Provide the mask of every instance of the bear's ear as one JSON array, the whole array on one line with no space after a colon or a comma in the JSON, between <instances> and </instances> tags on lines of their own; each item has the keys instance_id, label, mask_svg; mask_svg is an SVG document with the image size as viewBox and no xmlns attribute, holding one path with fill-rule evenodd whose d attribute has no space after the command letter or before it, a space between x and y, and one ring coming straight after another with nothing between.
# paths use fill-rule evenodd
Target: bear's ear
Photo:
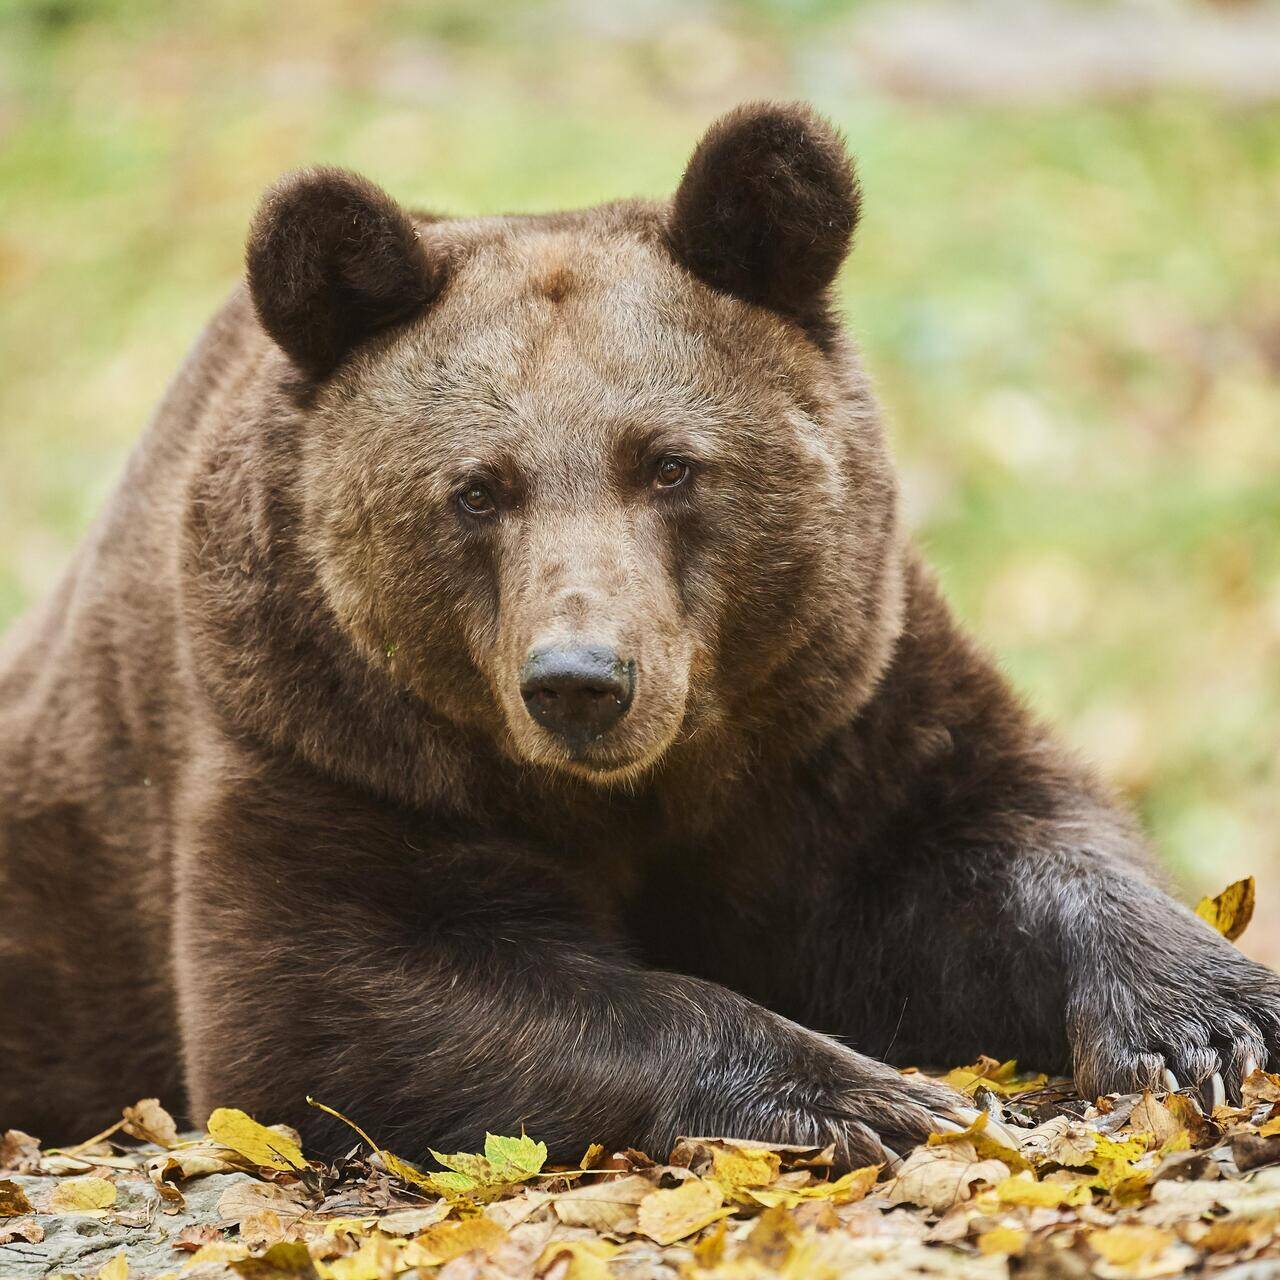
<instances>
[{"instance_id":1,"label":"bear's ear","mask_svg":"<svg viewBox=\"0 0 1280 1280\"><path fill-rule=\"evenodd\" d=\"M860 197L852 163L835 128L805 106L758 103L741 106L713 124L692 155L673 201L668 226L669 242L677 260L712 287L794 318L806 326L826 322L826 293L848 251L858 216Z\"/></svg>"},{"instance_id":2,"label":"bear's ear","mask_svg":"<svg viewBox=\"0 0 1280 1280\"><path fill-rule=\"evenodd\" d=\"M249 284L254 305L264 329L303 372L318 379L328 375L357 342L421 309L442 289L445 265L430 260L408 215L379 187L355 174L335 168L313 168L286 177L265 193L252 224L246 251Z\"/></svg>"}]
</instances>

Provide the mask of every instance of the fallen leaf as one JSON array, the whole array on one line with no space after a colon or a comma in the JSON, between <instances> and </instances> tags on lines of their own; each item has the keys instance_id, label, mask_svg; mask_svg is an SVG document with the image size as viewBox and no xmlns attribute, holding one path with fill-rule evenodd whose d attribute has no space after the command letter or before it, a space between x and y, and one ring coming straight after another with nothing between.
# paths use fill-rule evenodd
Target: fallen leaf
<instances>
[{"instance_id":1,"label":"fallen leaf","mask_svg":"<svg viewBox=\"0 0 1280 1280\"><path fill-rule=\"evenodd\" d=\"M1047 1076L1042 1073L1018 1073L1016 1060L1009 1060L1002 1063L995 1059L983 1056L977 1062L966 1067L955 1068L942 1078L943 1082L972 1096L981 1088L985 1088L997 1094L1010 1097L1042 1088L1047 1082Z\"/></svg>"},{"instance_id":2,"label":"fallen leaf","mask_svg":"<svg viewBox=\"0 0 1280 1280\"><path fill-rule=\"evenodd\" d=\"M33 1212L32 1207L22 1187L11 1180L0 1180L0 1217L18 1216Z\"/></svg>"},{"instance_id":3,"label":"fallen leaf","mask_svg":"<svg viewBox=\"0 0 1280 1280\"><path fill-rule=\"evenodd\" d=\"M1242 1085L1243 1106L1247 1109L1251 1109L1262 1103L1273 1103L1280 1102L1280 1076L1260 1069L1255 1069L1244 1081Z\"/></svg>"},{"instance_id":4,"label":"fallen leaf","mask_svg":"<svg viewBox=\"0 0 1280 1280\"><path fill-rule=\"evenodd\" d=\"M651 1191L640 1203L637 1214L638 1231L660 1244L671 1244L692 1234L732 1212L723 1206L724 1195L719 1186L707 1180L693 1178L675 1188Z\"/></svg>"},{"instance_id":5,"label":"fallen leaf","mask_svg":"<svg viewBox=\"0 0 1280 1280\"><path fill-rule=\"evenodd\" d=\"M553 1275L559 1280L609 1280L611 1274L607 1261L618 1252L617 1247L605 1241L582 1240L578 1241L553 1241L545 1247L535 1266L535 1275L539 1277Z\"/></svg>"},{"instance_id":6,"label":"fallen leaf","mask_svg":"<svg viewBox=\"0 0 1280 1280\"><path fill-rule=\"evenodd\" d=\"M999 1255L1016 1256L1022 1253L1028 1241L1028 1232L1019 1228L1003 1226L982 1232L977 1236L976 1243L980 1252L985 1255Z\"/></svg>"},{"instance_id":7,"label":"fallen leaf","mask_svg":"<svg viewBox=\"0 0 1280 1280\"><path fill-rule=\"evenodd\" d=\"M115 1254L105 1265L98 1270L95 1280L129 1280L130 1270L126 1252L122 1249Z\"/></svg>"},{"instance_id":8,"label":"fallen leaf","mask_svg":"<svg viewBox=\"0 0 1280 1280\"><path fill-rule=\"evenodd\" d=\"M227 1261L229 1269L248 1280L318 1280L318 1273L305 1242L276 1242L261 1255Z\"/></svg>"},{"instance_id":9,"label":"fallen leaf","mask_svg":"<svg viewBox=\"0 0 1280 1280\"><path fill-rule=\"evenodd\" d=\"M195 1252L205 1245L221 1241L223 1237L221 1231L216 1227L207 1223L193 1223L183 1228L174 1239L173 1248L186 1252Z\"/></svg>"},{"instance_id":10,"label":"fallen leaf","mask_svg":"<svg viewBox=\"0 0 1280 1280\"><path fill-rule=\"evenodd\" d=\"M175 1120L154 1097L141 1100L133 1106L123 1108L123 1132L144 1142L149 1142L167 1149L178 1145L178 1136Z\"/></svg>"},{"instance_id":11,"label":"fallen leaf","mask_svg":"<svg viewBox=\"0 0 1280 1280\"><path fill-rule=\"evenodd\" d=\"M1162 1147L1180 1135L1187 1135L1187 1131L1168 1106L1149 1091L1145 1091L1130 1116L1129 1125L1133 1131L1149 1133L1152 1139L1148 1145L1152 1148Z\"/></svg>"},{"instance_id":12,"label":"fallen leaf","mask_svg":"<svg viewBox=\"0 0 1280 1280\"><path fill-rule=\"evenodd\" d=\"M745 1190L744 1196L770 1208L781 1205L792 1207L811 1201L829 1201L840 1205L854 1203L864 1198L875 1184L883 1166L871 1165L848 1173L833 1181L815 1181L803 1186L772 1186L765 1188L752 1188Z\"/></svg>"},{"instance_id":13,"label":"fallen leaf","mask_svg":"<svg viewBox=\"0 0 1280 1280\"><path fill-rule=\"evenodd\" d=\"M979 1157L985 1159L997 1159L1008 1165L1012 1171L1017 1172L1031 1168L1030 1164L1017 1149L1011 1147L989 1130L990 1115L981 1109L966 1129L958 1133L930 1133L926 1141L929 1146L943 1146L966 1142L971 1143Z\"/></svg>"},{"instance_id":14,"label":"fallen leaf","mask_svg":"<svg viewBox=\"0 0 1280 1280\"><path fill-rule=\"evenodd\" d=\"M769 1208L755 1221L742 1247L743 1254L759 1263L769 1271L779 1273L783 1271L794 1249L800 1230L792 1217L783 1207Z\"/></svg>"},{"instance_id":15,"label":"fallen leaf","mask_svg":"<svg viewBox=\"0 0 1280 1280\"><path fill-rule=\"evenodd\" d=\"M40 1164L40 1152L38 1140L25 1132L15 1129L6 1130L0 1140L0 1169L24 1173L37 1171Z\"/></svg>"},{"instance_id":16,"label":"fallen leaf","mask_svg":"<svg viewBox=\"0 0 1280 1280\"><path fill-rule=\"evenodd\" d=\"M68 1179L59 1183L53 1190L50 1201L51 1212L88 1212L106 1209L114 1204L117 1192L114 1183L101 1177L85 1176Z\"/></svg>"},{"instance_id":17,"label":"fallen leaf","mask_svg":"<svg viewBox=\"0 0 1280 1280\"><path fill-rule=\"evenodd\" d=\"M1093 1198L1088 1180L1079 1178L1052 1178L1037 1182L1029 1173L1007 1178L995 1185L994 1192L999 1203L1010 1206L1060 1207L1065 1205L1078 1206L1090 1204Z\"/></svg>"},{"instance_id":18,"label":"fallen leaf","mask_svg":"<svg viewBox=\"0 0 1280 1280\"><path fill-rule=\"evenodd\" d=\"M217 1206L218 1219L225 1224L238 1224L251 1217L268 1211L274 1212L284 1219L292 1220L302 1215L306 1210L294 1189L277 1184L245 1181L237 1181L227 1188L219 1198Z\"/></svg>"},{"instance_id":19,"label":"fallen leaf","mask_svg":"<svg viewBox=\"0 0 1280 1280\"><path fill-rule=\"evenodd\" d=\"M553 1204L556 1215L565 1225L614 1234L633 1234L637 1229L637 1207L654 1189L652 1182L639 1174L574 1188L555 1197Z\"/></svg>"},{"instance_id":20,"label":"fallen leaf","mask_svg":"<svg viewBox=\"0 0 1280 1280\"><path fill-rule=\"evenodd\" d=\"M508 1232L497 1223L486 1217L478 1216L454 1221L445 1221L429 1228L409 1243L402 1257L408 1265L421 1267L440 1265L464 1254L477 1251L487 1254L507 1240Z\"/></svg>"},{"instance_id":21,"label":"fallen leaf","mask_svg":"<svg viewBox=\"0 0 1280 1280\"><path fill-rule=\"evenodd\" d=\"M296 1140L281 1127L269 1128L257 1122L244 1112L233 1108L218 1108L209 1116L206 1128L210 1136L219 1143L242 1156L253 1165L285 1172L298 1171L306 1167L306 1161Z\"/></svg>"},{"instance_id":22,"label":"fallen leaf","mask_svg":"<svg viewBox=\"0 0 1280 1280\"><path fill-rule=\"evenodd\" d=\"M782 1161L776 1152L761 1148L716 1147L712 1152L712 1166L710 1177L721 1189L727 1198L735 1198L744 1188L755 1188L767 1186L778 1178Z\"/></svg>"},{"instance_id":23,"label":"fallen leaf","mask_svg":"<svg viewBox=\"0 0 1280 1280\"><path fill-rule=\"evenodd\" d=\"M1218 895L1201 899L1195 909L1197 914L1231 942L1240 937L1252 919L1255 905L1256 887L1254 877L1250 876L1231 884Z\"/></svg>"},{"instance_id":24,"label":"fallen leaf","mask_svg":"<svg viewBox=\"0 0 1280 1280\"><path fill-rule=\"evenodd\" d=\"M1189 1262L1195 1262L1195 1253L1184 1247L1170 1232L1154 1227L1124 1224L1088 1232L1086 1238L1090 1247L1102 1260L1103 1264L1095 1268L1098 1275L1126 1280L1147 1280L1151 1278L1184 1274Z\"/></svg>"},{"instance_id":25,"label":"fallen leaf","mask_svg":"<svg viewBox=\"0 0 1280 1280\"><path fill-rule=\"evenodd\" d=\"M43 1240L45 1235L44 1228L33 1219L12 1219L0 1224L0 1246L17 1241L22 1241L28 1243L39 1243Z\"/></svg>"},{"instance_id":26,"label":"fallen leaf","mask_svg":"<svg viewBox=\"0 0 1280 1280\"><path fill-rule=\"evenodd\" d=\"M942 1213L955 1204L971 1198L978 1184L997 1185L1009 1177L1009 1167L1000 1160L980 1160L971 1144L950 1145L918 1148L909 1155L897 1174L884 1188L883 1195L890 1204L911 1203Z\"/></svg>"}]
</instances>

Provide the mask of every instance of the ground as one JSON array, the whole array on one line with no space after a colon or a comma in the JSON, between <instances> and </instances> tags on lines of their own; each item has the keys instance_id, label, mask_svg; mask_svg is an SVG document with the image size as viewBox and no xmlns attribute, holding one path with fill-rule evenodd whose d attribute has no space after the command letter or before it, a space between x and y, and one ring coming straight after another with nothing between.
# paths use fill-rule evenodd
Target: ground
<instances>
[{"instance_id":1,"label":"ground","mask_svg":"<svg viewBox=\"0 0 1280 1280\"><path fill-rule=\"evenodd\" d=\"M588 1150L578 1168L547 1169L545 1148L531 1135L489 1138L482 1154L439 1155L442 1171L422 1173L353 1131L353 1155L335 1167L308 1162L289 1129L264 1127L238 1110L215 1111L206 1134L180 1135L155 1099L127 1108L119 1128L78 1147L46 1152L13 1130L0 1142L0 1274L11 1280L63 1274L109 1280L162 1276L194 1280L387 1280L438 1275L443 1280L611 1280L750 1280L773 1275L805 1280L907 1280L911 1277L999 1280L1007 1276L1146 1278L1193 1274L1261 1278L1280 1270L1280 1079L1258 1071L1246 1082L1242 1107L1217 1106L1208 1116L1194 1094L1111 1096L1092 1105L1075 1098L1066 1082L1017 1074L1012 1065L987 1060L950 1075L985 1107L967 1132L936 1136L892 1168L876 1166L835 1175L830 1152L703 1138L682 1139L661 1163L640 1152Z\"/></svg>"}]
</instances>

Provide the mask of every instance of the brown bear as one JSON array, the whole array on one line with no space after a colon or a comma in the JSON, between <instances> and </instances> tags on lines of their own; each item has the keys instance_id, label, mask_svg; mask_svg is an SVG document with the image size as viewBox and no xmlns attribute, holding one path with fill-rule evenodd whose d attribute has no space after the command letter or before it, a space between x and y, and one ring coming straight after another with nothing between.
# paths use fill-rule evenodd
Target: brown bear
<instances>
[{"instance_id":1,"label":"brown bear","mask_svg":"<svg viewBox=\"0 0 1280 1280\"><path fill-rule=\"evenodd\" d=\"M1164 1082L1237 1095L1241 1075L1280 1051L1280 984L1157 887L1141 837L1097 782L1023 708L984 653L958 628L900 524L894 474L873 396L832 311L831 287L857 222L859 190L838 134L806 108L763 104L735 110L706 134L670 202L625 201L579 212L460 220L406 212L367 180L328 168L290 176L267 194L249 235L247 281L206 330L64 580L6 642L0 667L0 1121L56 1139L92 1131L138 1095L160 1094L198 1120L219 1103L297 1124L316 1153L347 1145L348 1135L303 1101L310 1093L353 1116L404 1156L475 1147L484 1131L529 1131L569 1158L591 1141L661 1150L680 1132L837 1144L844 1161L875 1159L961 1116L957 1094L885 1064L953 1064L983 1051L1074 1074L1087 1094Z\"/></svg>"}]
</instances>

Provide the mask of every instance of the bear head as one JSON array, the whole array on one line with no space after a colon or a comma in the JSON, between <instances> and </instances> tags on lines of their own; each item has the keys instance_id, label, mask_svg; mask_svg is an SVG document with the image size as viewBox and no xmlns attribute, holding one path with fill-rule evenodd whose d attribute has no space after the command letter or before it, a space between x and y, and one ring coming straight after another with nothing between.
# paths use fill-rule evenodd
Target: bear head
<instances>
[{"instance_id":1,"label":"bear head","mask_svg":"<svg viewBox=\"0 0 1280 1280\"><path fill-rule=\"evenodd\" d=\"M304 544L332 615L361 658L447 721L492 738L509 759L541 775L629 785L694 753L730 761L729 741L788 743L821 735L865 700L883 668L900 622L901 553L892 470L866 382L832 317L830 290L856 227L859 197L851 163L835 130L803 106L744 106L715 124L697 148L670 203L626 201L578 212L459 221L409 213L362 177L322 168L287 177L265 196L248 241L248 276L255 313L278 349L275 377L305 417L295 460Z\"/></svg>"}]
</instances>

